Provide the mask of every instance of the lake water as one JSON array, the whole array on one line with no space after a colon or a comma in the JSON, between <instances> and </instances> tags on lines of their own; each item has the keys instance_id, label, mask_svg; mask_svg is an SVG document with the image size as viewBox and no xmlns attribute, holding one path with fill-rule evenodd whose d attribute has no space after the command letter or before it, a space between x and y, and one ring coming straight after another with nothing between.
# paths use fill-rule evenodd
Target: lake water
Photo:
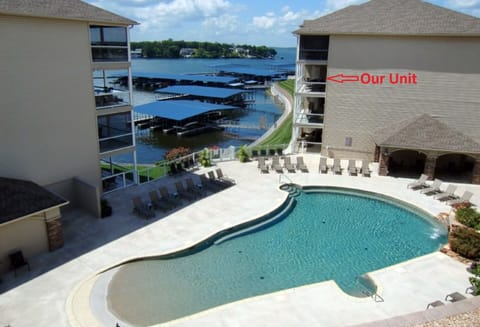
<instances>
[{"instance_id":1,"label":"lake water","mask_svg":"<svg viewBox=\"0 0 480 327\"><path fill-rule=\"evenodd\" d=\"M231 145L238 146L249 143L263 134L266 130L251 130L241 129L210 133L189 137L179 137L172 135L164 135L160 131L136 130L137 153L137 162L150 164L163 159L165 152L175 147L184 146L194 151L200 150L206 147L214 146L227 147ZM296 48L277 48L277 55L275 59L132 59L132 67L133 73L140 72L173 73L180 74L203 73L211 73L216 72L215 66L222 65L240 65L260 69L273 69L274 65L283 64L295 64ZM255 95L255 106L248 113L240 118L240 123L255 124L266 121L268 129L281 115L281 109L279 105L274 103L272 98L263 90L256 90ZM155 101L155 95L151 92L133 90L134 106ZM116 161L131 162L130 156L120 156Z\"/></svg>"}]
</instances>

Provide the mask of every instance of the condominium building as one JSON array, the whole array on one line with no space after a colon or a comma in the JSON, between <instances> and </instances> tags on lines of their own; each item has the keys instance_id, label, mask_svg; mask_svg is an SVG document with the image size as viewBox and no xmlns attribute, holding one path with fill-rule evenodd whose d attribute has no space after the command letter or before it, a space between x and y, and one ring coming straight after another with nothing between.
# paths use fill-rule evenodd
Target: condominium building
<instances>
[{"instance_id":1,"label":"condominium building","mask_svg":"<svg viewBox=\"0 0 480 327\"><path fill-rule=\"evenodd\" d=\"M306 20L297 31L297 61L294 112L294 141L298 150L319 152L326 156L347 159L364 159L380 162L380 175L414 176L424 172L432 178L442 178L457 181L480 183L480 60L480 19L417 0L372 0L360 5L353 5L314 20Z\"/></svg>"},{"instance_id":2,"label":"condominium building","mask_svg":"<svg viewBox=\"0 0 480 327\"><path fill-rule=\"evenodd\" d=\"M2 0L0 4L0 41L2 45L0 73L0 107L2 111L0 126L0 147L1 151L0 170L1 183L9 186L10 193L2 192L2 208L13 209L8 213L0 213L0 232L8 224L12 230L11 225L21 220L24 225L21 230L29 230L27 234L18 233L20 240L16 246L24 248L29 235L45 232L45 226L38 225L38 216L32 219L29 215L29 210L12 210L20 206L16 201L15 190L22 191L15 185L28 185L46 191L47 196L55 200L44 202L55 206L55 217L49 216L48 220L60 218L59 206L69 205L83 208L95 216L100 216L100 197L103 191L99 160L127 153L134 159L135 148L132 118L131 68L129 50L129 30L136 22L78 0L42 0L30 1ZM37 246L26 246L33 251L48 248L45 237L39 237ZM1 243L0 252L9 250L6 244ZM41 206L32 206L38 213L45 209ZM38 227L25 227L29 220ZM119 83L118 76L129 76ZM31 196L29 201L34 201L37 196ZM10 242L9 247L16 245Z\"/></svg>"}]
</instances>

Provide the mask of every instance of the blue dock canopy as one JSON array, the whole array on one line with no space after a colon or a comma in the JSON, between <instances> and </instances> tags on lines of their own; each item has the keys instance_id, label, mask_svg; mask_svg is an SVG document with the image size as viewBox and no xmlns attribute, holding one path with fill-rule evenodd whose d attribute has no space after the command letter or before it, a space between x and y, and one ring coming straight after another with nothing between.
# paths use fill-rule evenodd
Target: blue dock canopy
<instances>
[{"instance_id":1,"label":"blue dock canopy","mask_svg":"<svg viewBox=\"0 0 480 327\"><path fill-rule=\"evenodd\" d=\"M208 98L213 98L226 99L236 95L241 94L245 92L244 90L224 88L210 87L199 86L191 85L177 85L173 86L162 88L155 90L155 93L164 93L175 94L190 95Z\"/></svg>"},{"instance_id":2,"label":"blue dock canopy","mask_svg":"<svg viewBox=\"0 0 480 327\"><path fill-rule=\"evenodd\" d=\"M237 78L230 76L218 76L198 74L199 75L175 74L162 73L142 72L136 72L132 74L133 78L158 79L163 80L186 81L195 82L212 83L225 84L229 84L237 81Z\"/></svg>"},{"instance_id":3,"label":"blue dock canopy","mask_svg":"<svg viewBox=\"0 0 480 327\"><path fill-rule=\"evenodd\" d=\"M214 111L232 110L239 109L239 107L214 104L196 101L180 100L168 100L166 101L157 101L137 106L135 106L134 111L140 113L146 114L158 117L179 121L209 112Z\"/></svg>"}]
</instances>

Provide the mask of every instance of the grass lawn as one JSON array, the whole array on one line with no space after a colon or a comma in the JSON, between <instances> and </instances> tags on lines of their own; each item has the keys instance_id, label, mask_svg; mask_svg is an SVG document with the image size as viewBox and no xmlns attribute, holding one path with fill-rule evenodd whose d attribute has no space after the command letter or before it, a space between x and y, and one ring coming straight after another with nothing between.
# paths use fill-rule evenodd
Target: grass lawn
<instances>
[{"instance_id":1,"label":"grass lawn","mask_svg":"<svg viewBox=\"0 0 480 327\"><path fill-rule=\"evenodd\" d=\"M287 117L285 121L268 137L264 141L259 144L260 147L263 146L284 144L288 144L291 140L293 120L293 115L291 112ZM294 91L294 80L290 79L290 80L283 81L278 83L281 87L288 91L293 97Z\"/></svg>"}]
</instances>

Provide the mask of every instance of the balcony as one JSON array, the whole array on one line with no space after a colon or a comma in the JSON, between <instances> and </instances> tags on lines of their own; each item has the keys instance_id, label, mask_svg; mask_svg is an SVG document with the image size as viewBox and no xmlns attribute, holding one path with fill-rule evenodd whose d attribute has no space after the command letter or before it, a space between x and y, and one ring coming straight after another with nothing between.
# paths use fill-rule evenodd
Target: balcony
<instances>
[{"instance_id":1,"label":"balcony","mask_svg":"<svg viewBox=\"0 0 480 327\"><path fill-rule=\"evenodd\" d=\"M133 135L130 121L131 113L122 113L110 115L100 116L97 119L99 144L100 144L100 153L116 150L123 148L128 147L133 145Z\"/></svg>"},{"instance_id":2,"label":"balcony","mask_svg":"<svg viewBox=\"0 0 480 327\"><path fill-rule=\"evenodd\" d=\"M96 109L108 109L116 107L130 105L130 92L124 91L113 90L109 90L105 93L103 90L99 90L95 89L95 97Z\"/></svg>"},{"instance_id":3,"label":"balcony","mask_svg":"<svg viewBox=\"0 0 480 327\"><path fill-rule=\"evenodd\" d=\"M312 97L316 96L321 97L325 97L326 93L326 82L304 82L299 88L297 93L301 95Z\"/></svg>"},{"instance_id":4,"label":"balcony","mask_svg":"<svg viewBox=\"0 0 480 327\"><path fill-rule=\"evenodd\" d=\"M126 135L108 138L100 139L99 141L100 149L100 153L103 153L113 151L132 146L133 144L133 138L132 134L126 134Z\"/></svg>"},{"instance_id":5,"label":"balcony","mask_svg":"<svg viewBox=\"0 0 480 327\"><path fill-rule=\"evenodd\" d=\"M318 61L328 61L328 49L303 49L301 48L299 52L299 60Z\"/></svg>"},{"instance_id":6,"label":"balcony","mask_svg":"<svg viewBox=\"0 0 480 327\"><path fill-rule=\"evenodd\" d=\"M105 26L90 26L90 38L92 54L92 62L128 62L128 43L127 30L125 27Z\"/></svg>"},{"instance_id":7,"label":"balcony","mask_svg":"<svg viewBox=\"0 0 480 327\"><path fill-rule=\"evenodd\" d=\"M322 128L324 123L324 114L309 112L308 110L304 109L295 117L295 125L298 127L303 127Z\"/></svg>"}]
</instances>

